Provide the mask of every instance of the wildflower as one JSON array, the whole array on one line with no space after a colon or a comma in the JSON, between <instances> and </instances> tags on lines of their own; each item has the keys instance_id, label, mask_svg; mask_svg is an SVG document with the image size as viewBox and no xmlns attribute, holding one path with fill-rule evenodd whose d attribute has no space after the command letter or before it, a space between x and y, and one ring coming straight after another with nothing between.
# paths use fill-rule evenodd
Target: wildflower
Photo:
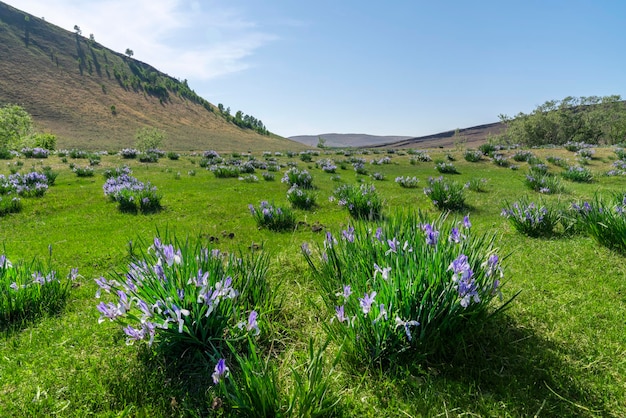
<instances>
[{"instance_id":1,"label":"wildflower","mask_svg":"<svg viewBox=\"0 0 626 418\"><path fill-rule=\"evenodd\" d=\"M426 234L426 244L429 245L436 245L438 239L439 233L440 232L434 229L433 229L432 225L428 224L427 224L423 226L423 229Z\"/></svg>"},{"instance_id":2,"label":"wildflower","mask_svg":"<svg viewBox=\"0 0 626 418\"><path fill-rule=\"evenodd\" d=\"M217 385L223 378L227 378L229 374L229 368L227 367L225 363L225 359L221 358L217 363L215 367L214 372L212 375L213 382Z\"/></svg>"},{"instance_id":3,"label":"wildflower","mask_svg":"<svg viewBox=\"0 0 626 418\"><path fill-rule=\"evenodd\" d=\"M98 323L102 323L107 317L111 321L116 319L122 315L118 306L111 302L107 304L101 302L97 307L98 311L102 314L98 320Z\"/></svg>"},{"instance_id":4,"label":"wildflower","mask_svg":"<svg viewBox=\"0 0 626 418\"><path fill-rule=\"evenodd\" d=\"M381 226L376 229L375 236L375 237L379 242L382 241L383 233Z\"/></svg>"},{"instance_id":5,"label":"wildflower","mask_svg":"<svg viewBox=\"0 0 626 418\"><path fill-rule=\"evenodd\" d=\"M384 254L387 255L393 252L393 253L397 253L397 250L399 243L395 237L391 240L387 240L388 246L389 244L389 250Z\"/></svg>"},{"instance_id":6,"label":"wildflower","mask_svg":"<svg viewBox=\"0 0 626 418\"><path fill-rule=\"evenodd\" d=\"M403 321L398 315L395 319L396 323L396 329L401 326L404 328L406 334L409 341L413 340L412 339L412 336L409 327L412 326L419 326L420 324L418 321L414 320Z\"/></svg>"},{"instance_id":7,"label":"wildflower","mask_svg":"<svg viewBox=\"0 0 626 418\"><path fill-rule=\"evenodd\" d=\"M374 319L373 323L377 323L381 318L384 318L386 321L388 318L387 312L384 305L384 304L381 303L379 306L379 314L375 320Z\"/></svg>"},{"instance_id":8,"label":"wildflower","mask_svg":"<svg viewBox=\"0 0 626 418\"><path fill-rule=\"evenodd\" d=\"M78 274L78 268L72 268L70 271L70 272L67 277L69 279L73 281L77 279L79 277L83 277Z\"/></svg>"},{"instance_id":9,"label":"wildflower","mask_svg":"<svg viewBox=\"0 0 626 418\"><path fill-rule=\"evenodd\" d=\"M238 296L238 291L232 287L232 278L227 276L224 280L218 281L215 285L215 290L213 298L220 297L224 297L228 299L232 299Z\"/></svg>"},{"instance_id":10,"label":"wildflower","mask_svg":"<svg viewBox=\"0 0 626 418\"><path fill-rule=\"evenodd\" d=\"M350 320L349 319L349 318L345 316L344 305L335 307L336 315L337 318L340 323L342 323Z\"/></svg>"},{"instance_id":11,"label":"wildflower","mask_svg":"<svg viewBox=\"0 0 626 418\"><path fill-rule=\"evenodd\" d=\"M389 274L391 270L391 267L386 267L381 269L375 262L374 264L374 270L375 268L374 274L374 278L376 278L376 276L379 272L381 275L381 276L384 280L388 280Z\"/></svg>"},{"instance_id":12,"label":"wildflower","mask_svg":"<svg viewBox=\"0 0 626 418\"><path fill-rule=\"evenodd\" d=\"M251 311L248 318L247 323L244 321L241 322L237 325L239 329L243 329L245 327L247 332L254 331L253 335L256 336L260 333L260 331L257 320L258 314L254 309L253 311Z\"/></svg>"},{"instance_id":13,"label":"wildflower","mask_svg":"<svg viewBox=\"0 0 626 418\"><path fill-rule=\"evenodd\" d=\"M372 305L377 292L373 291L369 296L366 292L363 298L359 298L359 302L364 314L366 315L370 312L371 308Z\"/></svg>"},{"instance_id":14,"label":"wildflower","mask_svg":"<svg viewBox=\"0 0 626 418\"><path fill-rule=\"evenodd\" d=\"M343 230L342 233L342 237L347 241L351 243L353 243L355 238L354 232L354 228L353 227L349 227L347 230Z\"/></svg>"},{"instance_id":15,"label":"wildflower","mask_svg":"<svg viewBox=\"0 0 626 418\"><path fill-rule=\"evenodd\" d=\"M184 319L183 316L187 316L191 313L188 310L179 308L176 305L172 304L172 308L169 312L170 317L173 321L178 323L178 332L181 333L183 332L184 323Z\"/></svg>"},{"instance_id":16,"label":"wildflower","mask_svg":"<svg viewBox=\"0 0 626 418\"><path fill-rule=\"evenodd\" d=\"M10 268L12 267L12 263L8 260L4 254L3 254L1 255L0 256L0 269L5 269Z\"/></svg>"},{"instance_id":17,"label":"wildflower","mask_svg":"<svg viewBox=\"0 0 626 418\"><path fill-rule=\"evenodd\" d=\"M464 237L460 232L458 228L454 227L455 228L452 228L450 235L448 238L449 242L459 243L461 242L461 238Z\"/></svg>"},{"instance_id":18,"label":"wildflower","mask_svg":"<svg viewBox=\"0 0 626 418\"><path fill-rule=\"evenodd\" d=\"M301 247L302 252L307 255L311 255L311 251L309 247L308 242L307 244L306 242L302 244Z\"/></svg>"},{"instance_id":19,"label":"wildflower","mask_svg":"<svg viewBox=\"0 0 626 418\"><path fill-rule=\"evenodd\" d=\"M351 286L349 285L343 285L343 292L340 292L336 294L336 296L345 298L343 299L346 300L347 300L352 293Z\"/></svg>"},{"instance_id":20,"label":"wildflower","mask_svg":"<svg viewBox=\"0 0 626 418\"><path fill-rule=\"evenodd\" d=\"M129 325L127 327L123 328L124 333L129 337L125 340L127 345L131 345L134 343L132 342L143 340L145 336L145 330L143 327L139 329L136 329Z\"/></svg>"},{"instance_id":21,"label":"wildflower","mask_svg":"<svg viewBox=\"0 0 626 418\"><path fill-rule=\"evenodd\" d=\"M472 225L469 219L469 215L466 215L463 220L463 226L468 229L471 228Z\"/></svg>"}]
</instances>

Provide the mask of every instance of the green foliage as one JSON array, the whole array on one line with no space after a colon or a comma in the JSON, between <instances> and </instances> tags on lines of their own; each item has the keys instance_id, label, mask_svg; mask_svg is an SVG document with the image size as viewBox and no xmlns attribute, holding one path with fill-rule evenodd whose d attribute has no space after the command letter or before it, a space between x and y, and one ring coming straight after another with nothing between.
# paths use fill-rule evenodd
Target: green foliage
<instances>
[{"instance_id":1,"label":"green foliage","mask_svg":"<svg viewBox=\"0 0 626 418\"><path fill-rule=\"evenodd\" d=\"M612 200L603 199L597 194L591 203L587 202L580 204L576 203L572 205L575 229L583 232L595 239L599 244L616 251L622 254L626 255L626 194L619 193L614 195Z\"/></svg>"},{"instance_id":2,"label":"green foliage","mask_svg":"<svg viewBox=\"0 0 626 418\"><path fill-rule=\"evenodd\" d=\"M507 127L504 137L512 143L519 143L529 146L540 146L550 144L561 145L570 141L594 144L603 143L613 144L622 141L626 134L626 106L619 95L601 97L567 97L562 100L554 100L545 102L529 114L520 113L512 118L501 114L501 119Z\"/></svg>"},{"instance_id":3,"label":"green foliage","mask_svg":"<svg viewBox=\"0 0 626 418\"><path fill-rule=\"evenodd\" d=\"M65 304L66 300L70 293L71 285L71 280L60 279L50 265L45 265L36 259L31 262L19 262L13 265L3 253L0 257L0 329L4 330L14 325L20 321L32 319L43 314L57 313Z\"/></svg>"},{"instance_id":4,"label":"green foliage","mask_svg":"<svg viewBox=\"0 0 626 418\"><path fill-rule=\"evenodd\" d=\"M337 187L333 194L339 205L348 209L351 216L356 219L376 220L382 218L382 213L384 201L376 190L375 186L370 184L362 184L358 186L347 184Z\"/></svg>"},{"instance_id":5,"label":"green foliage","mask_svg":"<svg viewBox=\"0 0 626 418\"><path fill-rule=\"evenodd\" d=\"M10 104L0 107L0 149L8 150L17 149L22 146L22 141L28 137L32 133L33 125L31 116L23 107Z\"/></svg>"},{"instance_id":6,"label":"green foliage","mask_svg":"<svg viewBox=\"0 0 626 418\"><path fill-rule=\"evenodd\" d=\"M259 207L255 208L251 203L248 207L259 228L266 228L272 231L281 232L294 230L296 226L296 219L294 213L288 208L279 207L269 203L266 201L261 201Z\"/></svg>"},{"instance_id":7,"label":"green foliage","mask_svg":"<svg viewBox=\"0 0 626 418\"><path fill-rule=\"evenodd\" d=\"M434 205L440 210L453 211L458 211L466 208L465 201L464 186L456 181L451 181L443 177L439 177L437 178L429 178L428 180L429 186L424 189L424 193L429 197Z\"/></svg>"},{"instance_id":8,"label":"green foliage","mask_svg":"<svg viewBox=\"0 0 626 418\"><path fill-rule=\"evenodd\" d=\"M100 322L108 319L123 325L128 343L143 341L149 345L156 344L155 349L162 354L172 353L189 358L208 356L212 358L221 356L227 349L226 342L238 341L248 333L260 333L259 326L256 322L256 309L262 310L262 316L273 308L274 295L269 291L266 276L269 260L264 254L225 254L216 249L204 248L198 240L180 240L166 235L162 240L158 235L147 250L141 242L137 254L131 252L131 263L123 271L112 273L112 279L101 278L96 280L100 288L95 296L99 298L102 291L113 294L113 302L99 302ZM253 325L245 320L255 311ZM240 327L241 322L249 327Z\"/></svg>"},{"instance_id":9,"label":"green foliage","mask_svg":"<svg viewBox=\"0 0 626 418\"><path fill-rule=\"evenodd\" d=\"M299 209L308 210L312 209L315 206L316 196L311 190L301 188L294 184L287 192L287 200L291 203L292 207Z\"/></svg>"},{"instance_id":10,"label":"green foliage","mask_svg":"<svg viewBox=\"0 0 626 418\"><path fill-rule=\"evenodd\" d=\"M56 148L57 139L55 135L50 133L34 133L31 139L35 147L38 147L52 151Z\"/></svg>"},{"instance_id":11,"label":"green foliage","mask_svg":"<svg viewBox=\"0 0 626 418\"><path fill-rule=\"evenodd\" d=\"M136 132L135 137L136 142L135 144L136 148L140 151L145 152L149 150L154 150L160 148L166 138L166 133L162 130L157 128L151 127L143 127Z\"/></svg>"},{"instance_id":12,"label":"green foliage","mask_svg":"<svg viewBox=\"0 0 626 418\"><path fill-rule=\"evenodd\" d=\"M342 345L348 359L358 367L374 363L388 363L404 358L414 362L441 351L454 350L461 336L479 327L492 313L491 301L500 297L502 268L494 246L495 237L491 235L473 236L468 217L460 224L445 222L445 215L430 222L420 213L395 214L375 229L369 223L359 222L341 233L341 239L328 234L323 246L314 251L304 247L303 253L311 269L327 309L334 317L326 322L326 329L330 337Z\"/></svg>"},{"instance_id":13,"label":"green foliage","mask_svg":"<svg viewBox=\"0 0 626 418\"><path fill-rule=\"evenodd\" d=\"M0 217L4 216L10 213L19 213L22 209L22 205L21 201L18 197L14 197L0 196Z\"/></svg>"},{"instance_id":14,"label":"green foliage","mask_svg":"<svg viewBox=\"0 0 626 418\"><path fill-rule=\"evenodd\" d=\"M512 204L505 202L505 206L502 211L502 216L506 217L514 228L519 232L531 237L549 237L553 232L561 218L560 211L542 202L538 204L529 201L527 197L523 197Z\"/></svg>"},{"instance_id":15,"label":"green foliage","mask_svg":"<svg viewBox=\"0 0 626 418\"><path fill-rule=\"evenodd\" d=\"M483 156L483 155L482 151L478 150L466 150L464 153L464 159L469 162L478 162L482 160Z\"/></svg>"},{"instance_id":16,"label":"green foliage","mask_svg":"<svg viewBox=\"0 0 626 418\"><path fill-rule=\"evenodd\" d=\"M588 168L584 167L569 166L561 175L566 179L575 182L584 183L588 183L593 181L593 176L591 172Z\"/></svg>"}]
</instances>

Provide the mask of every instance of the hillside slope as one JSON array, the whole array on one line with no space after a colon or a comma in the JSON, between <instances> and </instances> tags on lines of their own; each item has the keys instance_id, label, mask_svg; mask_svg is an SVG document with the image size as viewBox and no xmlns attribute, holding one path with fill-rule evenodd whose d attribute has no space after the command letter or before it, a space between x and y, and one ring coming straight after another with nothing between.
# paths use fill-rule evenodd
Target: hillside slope
<instances>
[{"instance_id":1,"label":"hillside slope","mask_svg":"<svg viewBox=\"0 0 626 418\"><path fill-rule=\"evenodd\" d=\"M377 145L373 147L396 148L450 148L459 145L469 148L475 148L487 141L491 136L495 136L502 133L505 129L505 125L499 121L495 123L485 124L457 130L452 130L431 135L419 137L410 138L388 143Z\"/></svg>"},{"instance_id":2,"label":"hillside slope","mask_svg":"<svg viewBox=\"0 0 626 418\"><path fill-rule=\"evenodd\" d=\"M0 105L11 103L19 104L32 114L37 128L58 135L58 148L111 149L115 150L134 145L134 133L141 127L156 127L164 130L168 138L163 148L182 151L210 149L225 150L304 149L301 144L273 135L261 135L249 129L243 129L226 120L215 107L196 95L186 84L159 72L149 65L115 52L78 34L70 32L0 2Z\"/></svg>"},{"instance_id":3,"label":"hillside slope","mask_svg":"<svg viewBox=\"0 0 626 418\"><path fill-rule=\"evenodd\" d=\"M326 141L324 146L335 147L364 147L399 141L411 138L410 136L379 136L364 134L348 134L326 133L328 134L312 135L302 135L289 137L289 139L302 143L306 145L315 147L319 143L319 139L321 138Z\"/></svg>"}]
</instances>

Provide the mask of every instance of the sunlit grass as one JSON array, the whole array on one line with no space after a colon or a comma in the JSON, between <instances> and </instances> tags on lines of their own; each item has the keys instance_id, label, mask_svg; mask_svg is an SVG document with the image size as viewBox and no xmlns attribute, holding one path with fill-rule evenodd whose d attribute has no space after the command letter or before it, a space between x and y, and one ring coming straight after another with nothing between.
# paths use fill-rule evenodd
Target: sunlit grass
<instances>
[{"instance_id":1,"label":"sunlit grass","mask_svg":"<svg viewBox=\"0 0 626 418\"><path fill-rule=\"evenodd\" d=\"M76 266L83 277L76 280L64 308L57 315L41 317L23 329L5 333L0 342L0 416L116 416L125 413L131 416L211 416L215 393L211 382L212 365L183 373L172 369L169 360L125 344L126 337L115 324L97 322L94 278L126 266L129 242L150 242L158 230L193 237L228 252L253 248L270 252L269 282L275 284L283 305L271 325L262 357L270 355L283 388L292 386L292 370L306 363L309 339L324 342L323 324L330 320L299 248L303 242L322 243L326 229L341 230L351 223L350 213L328 199L341 184L369 183L370 178L356 173L348 162L346 170L338 169L339 183L315 165L315 159L330 158L339 166L346 157L332 153L304 162L296 157L277 156L278 164L293 161L312 175L317 201L312 210L294 210L298 222L293 232L277 233L258 227L247 206L264 200L287 206L287 186L277 181L251 183L220 177L197 165L201 158L182 154L178 160L162 159L157 163L145 164L115 156L103 156L92 177L78 177L56 155L44 160L59 176L41 199L22 199L22 211L1 217L0 241L9 260L47 258L50 243L53 247L53 264L63 273ZM623 256L597 244L592 238L580 235L531 238L518 233L500 214L504 201L513 202L529 192L524 184L527 162L520 162L520 171L498 166L488 160L465 162L462 151L431 150L432 159L444 159L447 153L454 154L460 185L475 178L487 179L488 187L485 193L466 193L465 208L476 232L495 232L500 254L510 254L504 261L507 279L505 298L521 291L508 311L428 361L357 370L339 362L330 389L341 398L336 410L347 416L511 416L622 416L626 414L626 334L623 329L626 301L623 297L626 269ZM159 213L140 215L121 213L103 194L104 170L130 164L134 176L159 188L163 208ZM399 208L419 209L432 220L440 214L421 188L402 189L392 180L375 182L383 202L383 217ZM567 183L567 193L542 196L547 203L564 205L602 194L624 191L623 178L597 176L593 183ZM390 155L392 163L375 166L388 179L415 175L424 186L434 173L431 162L410 163L411 155ZM594 174L610 169L612 149L599 149L588 167ZM557 156L574 164L574 156L563 149L532 150L537 157ZM42 168L38 161L23 160L22 172ZM324 358L332 360L340 346L331 343ZM15 165L0 164L0 174L8 175ZM277 180L288 170L286 166L276 173ZM360 156L369 160L381 157L373 154ZM557 174L563 169L550 166Z\"/></svg>"}]
</instances>

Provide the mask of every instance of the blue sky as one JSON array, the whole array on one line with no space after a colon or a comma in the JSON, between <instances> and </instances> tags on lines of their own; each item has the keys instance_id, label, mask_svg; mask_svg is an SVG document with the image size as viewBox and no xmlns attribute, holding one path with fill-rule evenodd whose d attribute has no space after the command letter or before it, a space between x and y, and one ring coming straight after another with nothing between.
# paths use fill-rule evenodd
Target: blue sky
<instances>
[{"instance_id":1,"label":"blue sky","mask_svg":"<svg viewBox=\"0 0 626 418\"><path fill-rule=\"evenodd\" d=\"M548 100L574 96L626 94L626 56L623 52L626 41L626 1L596 0L439 1L297 0L205 0L3 0L11 5L67 29L79 24L85 37L92 33L98 42L119 52L131 47L134 57L188 83L196 92L214 104L220 103L261 119L271 131L283 136L330 133L357 133L417 136L498 121L498 115L528 112Z\"/></svg>"}]
</instances>

